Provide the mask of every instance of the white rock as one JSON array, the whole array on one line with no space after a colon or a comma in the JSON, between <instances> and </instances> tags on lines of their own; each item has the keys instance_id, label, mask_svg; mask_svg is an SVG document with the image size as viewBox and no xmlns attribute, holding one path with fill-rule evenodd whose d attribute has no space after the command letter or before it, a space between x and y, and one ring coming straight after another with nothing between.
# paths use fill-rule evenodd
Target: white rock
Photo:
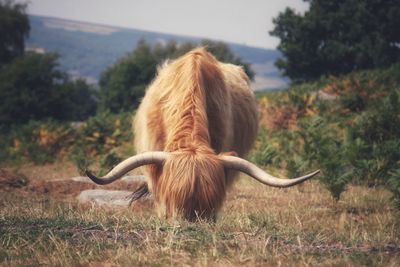
<instances>
[{"instance_id":1,"label":"white rock","mask_svg":"<svg viewBox=\"0 0 400 267\"><path fill-rule=\"evenodd\" d=\"M108 205L127 206L129 205L130 197L133 193L129 191L115 190L109 190L95 189L93 190L85 190L81 192L77 198L80 203L94 203L100 205Z\"/></svg>"}]
</instances>

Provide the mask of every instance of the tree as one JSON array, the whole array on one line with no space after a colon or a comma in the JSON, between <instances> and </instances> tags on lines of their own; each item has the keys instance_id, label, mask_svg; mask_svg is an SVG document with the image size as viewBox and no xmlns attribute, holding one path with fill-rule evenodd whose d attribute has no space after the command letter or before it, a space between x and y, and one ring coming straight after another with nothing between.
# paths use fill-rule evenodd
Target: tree
<instances>
[{"instance_id":1,"label":"tree","mask_svg":"<svg viewBox=\"0 0 400 267\"><path fill-rule=\"evenodd\" d=\"M54 54L46 54L26 53L25 55L17 58L11 63L2 68L0 72L0 98L2 102L0 106L0 124L13 124L24 123L30 120L37 120L47 118L53 118L59 120L73 120L82 119L94 113L95 109L95 102L91 95L91 89L82 81L69 81L67 74L58 69L58 56Z\"/></svg>"},{"instance_id":2,"label":"tree","mask_svg":"<svg viewBox=\"0 0 400 267\"><path fill-rule=\"evenodd\" d=\"M103 110L108 110L115 113L117 112L130 110L138 106L139 100L144 94L145 88L154 76L156 71L157 62L152 51L150 46L142 39L138 44L136 49L131 53L106 70L100 77L100 90L99 94L100 100L99 107Z\"/></svg>"},{"instance_id":3,"label":"tree","mask_svg":"<svg viewBox=\"0 0 400 267\"><path fill-rule=\"evenodd\" d=\"M64 96L62 102L65 107L65 114L60 114L59 118L64 120L68 120L81 121L85 120L96 113L97 103L95 97L95 91L85 80L81 79L75 80L71 80L67 79L63 84L60 84L60 88L58 88Z\"/></svg>"},{"instance_id":4,"label":"tree","mask_svg":"<svg viewBox=\"0 0 400 267\"><path fill-rule=\"evenodd\" d=\"M30 29L29 19L26 13L27 4L18 4L11 0L0 0L0 98L2 102L0 106L0 123L6 125L24 123L32 119L36 120L46 118L52 118L60 120L79 120L84 119L95 112L96 106L92 90L83 80L71 81L66 73L58 69L58 56L54 54L48 54L24 53L25 41Z\"/></svg>"},{"instance_id":5,"label":"tree","mask_svg":"<svg viewBox=\"0 0 400 267\"><path fill-rule=\"evenodd\" d=\"M362 1L354 0L329 1L321 0L304 0L310 3L310 8L304 15L298 14L292 9L288 8L273 20L275 26L270 34L281 39L278 48L282 53L284 57L277 60L276 66L283 71L284 75L295 81L304 81L316 79L322 75L331 74L336 75L350 72L356 70L388 66L400 60L400 0L366 0Z\"/></svg>"},{"instance_id":6,"label":"tree","mask_svg":"<svg viewBox=\"0 0 400 267\"><path fill-rule=\"evenodd\" d=\"M11 0L0 0L0 68L11 61L18 56L22 55L24 53L25 43L25 39L28 35L30 30L29 20L26 14L26 4L16 4Z\"/></svg>"},{"instance_id":7,"label":"tree","mask_svg":"<svg viewBox=\"0 0 400 267\"><path fill-rule=\"evenodd\" d=\"M105 71L100 78L100 90L99 95L100 99L99 108L102 110L108 110L112 112L128 111L136 108L139 104L139 100L144 96L145 88L155 76L157 66L167 59L174 59L184 54L198 45L189 42L180 44L173 40L164 45L157 43L152 47L146 41L141 40L134 51L121 59ZM251 69L249 64L244 63L240 58L236 57L225 43L205 40L200 44L206 46L209 51L220 61L242 65L251 79L254 77L254 73Z\"/></svg>"}]
</instances>

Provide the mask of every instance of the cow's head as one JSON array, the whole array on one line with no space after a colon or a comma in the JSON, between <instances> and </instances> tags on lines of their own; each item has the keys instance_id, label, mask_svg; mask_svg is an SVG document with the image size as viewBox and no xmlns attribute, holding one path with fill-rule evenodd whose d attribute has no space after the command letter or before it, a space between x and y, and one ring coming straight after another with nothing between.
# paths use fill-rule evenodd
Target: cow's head
<instances>
[{"instance_id":1,"label":"cow's head","mask_svg":"<svg viewBox=\"0 0 400 267\"><path fill-rule=\"evenodd\" d=\"M275 187L289 187L303 182L317 174L319 170L298 178L290 179L281 179L270 175L255 165L248 161L238 157L224 154L216 155L210 151L205 151L187 150L189 151L169 152L159 151L147 152L128 158L119 164L104 177L99 178L87 171L87 176L97 184L108 184L118 179L128 172L138 167L145 165L153 165L159 173L157 180L153 182L153 186L152 190L159 205L164 208L167 216L180 215L189 220L195 220L198 218L212 218L221 205L226 193L227 172L232 171L239 171L244 173L264 184Z\"/></svg>"}]
</instances>

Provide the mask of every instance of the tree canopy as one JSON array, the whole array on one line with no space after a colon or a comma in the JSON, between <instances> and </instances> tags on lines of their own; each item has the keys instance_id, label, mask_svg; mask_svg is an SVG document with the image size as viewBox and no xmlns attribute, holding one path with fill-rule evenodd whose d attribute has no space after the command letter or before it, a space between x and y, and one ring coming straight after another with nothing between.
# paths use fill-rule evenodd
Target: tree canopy
<instances>
[{"instance_id":1,"label":"tree canopy","mask_svg":"<svg viewBox=\"0 0 400 267\"><path fill-rule=\"evenodd\" d=\"M100 80L99 105L101 110L108 110L115 113L118 112L131 110L135 108L139 105L139 100L144 96L145 88L155 76L157 65L168 59L174 59L186 53L198 45L190 42L181 44L177 44L174 40L163 45L159 43L153 46L142 40L138 42L136 49L121 59L109 68L101 75ZM216 42L205 40L200 44L206 47L219 61L234 63L243 66L250 79L254 78L254 73L251 69L249 64L244 63L240 58L236 57L226 44L222 42Z\"/></svg>"},{"instance_id":2,"label":"tree canopy","mask_svg":"<svg viewBox=\"0 0 400 267\"><path fill-rule=\"evenodd\" d=\"M0 98L2 102L0 106L0 124L7 126L13 124L24 123L30 120L36 120L50 118L61 120L83 120L96 111L96 103L93 97L93 89L82 80L71 80L66 73L60 70L58 66L58 56L54 54L47 54L25 53L25 37L29 34L30 26L26 11L26 4L18 4L11 0L0 0Z\"/></svg>"},{"instance_id":3,"label":"tree canopy","mask_svg":"<svg viewBox=\"0 0 400 267\"><path fill-rule=\"evenodd\" d=\"M78 120L83 119L95 112L95 103L91 95L90 89L86 83L82 81L70 81L67 75L58 69L58 56L51 54L44 54L29 53L17 58L0 71L0 99L2 99L2 105L0 105L0 123L8 124L23 123L33 119L53 118L60 120Z\"/></svg>"},{"instance_id":4,"label":"tree canopy","mask_svg":"<svg viewBox=\"0 0 400 267\"><path fill-rule=\"evenodd\" d=\"M30 27L29 20L26 13L26 4L21 4L15 3L10 0L0 0L0 67L12 61L16 57L21 55L24 53L25 43L25 37L27 37L29 33Z\"/></svg>"},{"instance_id":5,"label":"tree canopy","mask_svg":"<svg viewBox=\"0 0 400 267\"><path fill-rule=\"evenodd\" d=\"M277 67L282 70L284 75L295 81L303 81L316 79L322 75L329 74L337 75L357 70L388 66L400 60L400 0L366 0L362 1L354 0L327 1L323 0L304 0L310 3L310 9L303 14L298 14L292 9L288 8L274 19L275 28L269 33L281 39L278 48L284 55L276 63Z\"/></svg>"},{"instance_id":6,"label":"tree canopy","mask_svg":"<svg viewBox=\"0 0 400 267\"><path fill-rule=\"evenodd\" d=\"M155 55L155 51L143 40L138 43L136 50L121 59L116 63L110 67L101 75L99 83L100 87L99 97L100 104L99 102L100 109L115 112L126 111L138 106L139 100L144 94L145 88L154 76L156 70L157 62Z\"/></svg>"}]
</instances>

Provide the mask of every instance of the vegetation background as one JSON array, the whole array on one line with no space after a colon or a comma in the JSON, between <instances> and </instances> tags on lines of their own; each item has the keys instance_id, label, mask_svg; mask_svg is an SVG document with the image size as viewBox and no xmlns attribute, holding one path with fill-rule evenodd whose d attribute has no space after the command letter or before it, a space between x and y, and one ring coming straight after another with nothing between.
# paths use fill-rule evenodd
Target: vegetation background
<instances>
[{"instance_id":1,"label":"vegetation background","mask_svg":"<svg viewBox=\"0 0 400 267\"><path fill-rule=\"evenodd\" d=\"M117 211L95 208L86 209L71 201L63 201L50 195L32 192L28 185L38 179L25 171L27 167L70 165L76 167L72 174L90 167L105 171L126 156L135 154L132 146L131 119L147 86L155 74L157 65L167 59L180 56L198 44L172 42L152 45L141 39L136 48L102 73L98 89L82 80L75 80L59 69L59 55L25 52L25 38L29 33L30 25L26 13L26 5L10 1L0 0L0 160L1 164L0 195L0 265L84 265L96 260L99 264L134 265L214 265L246 264L251 265L298 265L398 265L400 249L400 63L400 0L333 1L310 0L310 9L304 14L296 14L294 10L288 9L277 15L272 35L279 37L282 57L275 63L293 83L286 90L257 94L260 111L260 129L255 147L249 156L251 160L275 173L291 177L317 168L322 170L319 181L285 191L267 190L241 178L231 191L217 224L176 222L172 223L157 219L147 209L136 211L140 216L133 216L131 211ZM238 57L222 42L202 41L219 60L243 65L250 78L254 76L251 66ZM62 166L53 171L65 174Z\"/></svg>"}]
</instances>

